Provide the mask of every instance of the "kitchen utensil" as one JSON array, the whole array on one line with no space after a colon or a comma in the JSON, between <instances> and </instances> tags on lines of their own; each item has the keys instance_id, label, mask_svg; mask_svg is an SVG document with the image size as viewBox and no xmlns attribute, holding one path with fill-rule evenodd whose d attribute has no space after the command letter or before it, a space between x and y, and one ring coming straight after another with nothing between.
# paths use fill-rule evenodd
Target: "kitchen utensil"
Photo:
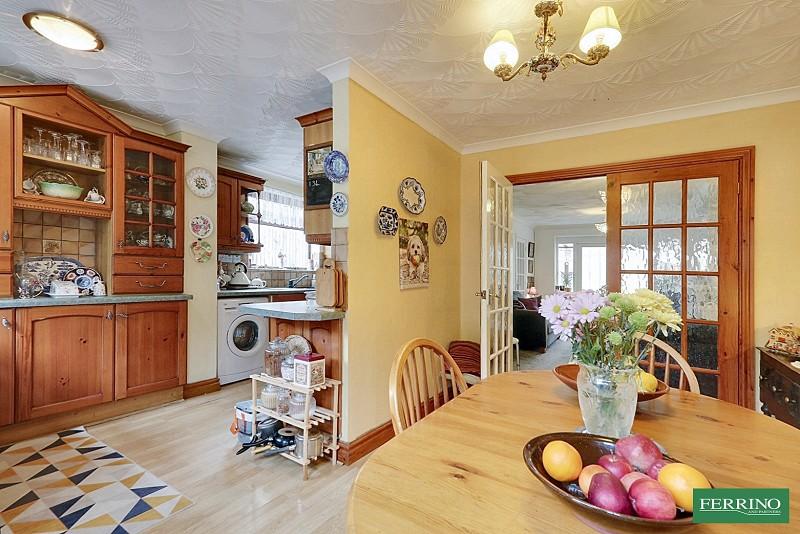
<instances>
[{"instance_id":1,"label":"kitchen utensil","mask_svg":"<svg viewBox=\"0 0 800 534\"><path fill-rule=\"evenodd\" d=\"M685 527L692 524L692 514L679 509L676 518L672 520L657 520L644 518L632 515L611 512L589 503L576 481L570 482L560 482L550 477L545 470L542 459L542 454L545 447L550 441L561 440L567 442L579 452L584 465L596 464L600 456L613 453L617 439L591 434L568 432L560 432L541 435L530 440L523 449L523 456L527 466L546 488L565 500L585 509L607 517L652 528L660 527L679 526ZM674 463L679 461L665 454L663 458Z\"/></svg>"},{"instance_id":2,"label":"kitchen utensil","mask_svg":"<svg viewBox=\"0 0 800 534\"><path fill-rule=\"evenodd\" d=\"M245 264L241 262L237 262L234 266L234 273L230 281L228 282L227 287L234 288L245 288L250 287L251 281L247 275L247 268Z\"/></svg>"},{"instance_id":3,"label":"kitchen utensil","mask_svg":"<svg viewBox=\"0 0 800 534\"><path fill-rule=\"evenodd\" d=\"M289 427L285 427L278 430L277 435L273 438L273 442L276 446L281 447L285 447L290 446L294 444L298 433L297 429Z\"/></svg>"},{"instance_id":4,"label":"kitchen utensil","mask_svg":"<svg viewBox=\"0 0 800 534\"><path fill-rule=\"evenodd\" d=\"M573 390L577 391L577 376L579 369L578 364L562 364L554 368L553 372L558 379ZM655 392L638 392L637 402L649 401L659 397L669 392L669 386L662 381L658 379L658 386Z\"/></svg>"},{"instance_id":5,"label":"kitchen utensil","mask_svg":"<svg viewBox=\"0 0 800 534\"><path fill-rule=\"evenodd\" d=\"M275 339L269 342L265 351L265 375L276 378L281 378L281 364L285 356L289 354L289 350L286 342L276 337Z\"/></svg>"},{"instance_id":6,"label":"kitchen utensil","mask_svg":"<svg viewBox=\"0 0 800 534\"><path fill-rule=\"evenodd\" d=\"M333 260L328 258L324 260L320 268L316 271L317 295L317 302L319 306L326 307L335 307L339 300L338 296L339 276Z\"/></svg>"},{"instance_id":7,"label":"kitchen utensil","mask_svg":"<svg viewBox=\"0 0 800 534\"><path fill-rule=\"evenodd\" d=\"M321 432L317 431L309 431L308 438L308 458L314 459L322 456L323 448L323 436ZM303 433L298 432L295 438L295 444L294 455L298 458L303 458L303 444L304 442Z\"/></svg>"}]
</instances>

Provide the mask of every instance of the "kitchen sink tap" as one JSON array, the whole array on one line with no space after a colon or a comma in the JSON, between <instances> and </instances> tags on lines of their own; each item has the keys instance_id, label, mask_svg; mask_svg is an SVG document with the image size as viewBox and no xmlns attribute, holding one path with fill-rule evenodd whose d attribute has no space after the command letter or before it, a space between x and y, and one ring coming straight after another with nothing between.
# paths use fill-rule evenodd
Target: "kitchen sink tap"
<instances>
[{"instance_id":1,"label":"kitchen sink tap","mask_svg":"<svg viewBox=\"0 0 800 534\"><path fill-rule=\"evenodd\" d=\"M293 279L288 280L288 287L291 288L297 287L298 284L304 280L304 279L309 278L309 274L305 274L301 276Z\"/></svg>"}]
</instances>

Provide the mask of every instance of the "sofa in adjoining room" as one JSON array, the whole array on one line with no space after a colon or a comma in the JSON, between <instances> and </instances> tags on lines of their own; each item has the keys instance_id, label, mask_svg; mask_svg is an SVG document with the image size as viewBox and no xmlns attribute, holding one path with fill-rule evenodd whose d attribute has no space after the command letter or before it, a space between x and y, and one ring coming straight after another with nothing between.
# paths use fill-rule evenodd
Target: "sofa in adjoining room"
<instances>
[{"instance_id":1,"label":"sofa in adjoining room","mask_svg":"<svg viewBox=\"0 0 800 534\"><path fill-rule=\"evenodd\" d=\"M514 300L513 319L513 334L519 341L519 346L520 350L544 351L555 339L545 318L539 314L538 310L539 302L539 297L534 298L517 298Z\"/></svg>"}]
</instances>

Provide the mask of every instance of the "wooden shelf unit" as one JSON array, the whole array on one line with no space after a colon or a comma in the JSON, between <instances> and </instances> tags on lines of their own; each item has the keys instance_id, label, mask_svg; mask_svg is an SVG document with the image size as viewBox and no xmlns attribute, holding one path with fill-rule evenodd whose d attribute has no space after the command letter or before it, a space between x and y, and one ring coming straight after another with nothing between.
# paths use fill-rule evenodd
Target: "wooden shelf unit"
<instances>
[{"instance_id":1,"label":"wooden shelf unit","mask_svg":"<svg viewBox=\"0 0 800 534\"><path fill-rule=\"evenodd\" d=\"M260 252L263 246L258 235L254 236L256 242L245 242L241 240L240 231L242 226L246 225L249 214L241 212L241 206L248 195L259 194L264 188L265 179L230 169L218 168L217 209L217 232L218 250L225 252L247 253ZM258 212L258 202L256 208Z\"/></svg>"},{"instance_id":2,"label":"wooden shelf unit","mask_svg":"<svg viewBox=\"0 0 800 534\"><path fill-rule=\"evenodd\" d=\"M333 108L329 108L295 118L303 128L304 158L303 168L304 228L307 244L331 245L332 219L332 213L327 202L319 203L311 202L309 198L310 183L316 179L327 180L322 174L320 178L317 174L310 176L308 167L309 157L309 152L331 150L333 143ZM328 203L331 198L327 198Z\"/></svg>"},{"instance_id":3,"label":"wooden shelf unit","mask_svg":"<svg viewBox=\"0 0 800 534\"><path fill-rule=\"evenodd\" d=\"M323 457L326 453L330 456L331 464L336 465L339 446L339 405L338 405L340 381L328 378L323 384L313 387L307 387L279 378L269 376L265 374L254 375L250 376L252 384L252 405L256 413L261 413L303 430L303 452L300 457L284 452L279 454L303 466L303 479L308 480L308 466L319 457L308 458L308 438L310 430L324 423L330 423L332 431L326 443L323 439ZM305 397L304 419L300 420L259 405L259 384L269 384L296 392L304 393ZM310 413L310 400L316 392L320 392L328 389L333 389L333 408L328 408L317 406L314 413ZM257 418L254 413L254 421L253 436L257 433Z\"/></svg>"}]
</instances>

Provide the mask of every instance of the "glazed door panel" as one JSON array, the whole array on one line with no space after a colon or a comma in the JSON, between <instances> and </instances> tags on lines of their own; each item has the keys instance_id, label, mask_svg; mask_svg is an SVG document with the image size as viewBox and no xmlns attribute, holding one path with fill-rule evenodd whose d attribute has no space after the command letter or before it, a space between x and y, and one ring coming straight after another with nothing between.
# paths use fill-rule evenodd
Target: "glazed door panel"
<instances>
[{"instance_id":1,"label":"glazed door panel","mask_svg":"<svg viewBox=\"0 0 800 534\"><path fill-rule=\"evenodd\" d=\"M20 309L17 313L16 348L17 397L17 419L21 421L80 408L113 400L113 377L114 325L113 306L89 305L85 306L44 307Z\"/></svg>"},{"instance_id":2,"label":"glazed door panel","mask_svg":"<svg viewBox=\"0 0 800 534\"><path fill-rule=\"evenodd\" d=\"M513 371L512 361L513 318L512 293L513 288L512 271L513 244L512 225L513 188L509 180L486 161L481 163L481 211L482 215L481 236L481 310L481 378L494 374Z\"/></svg>"},{"instance_id":3,"label":"glazed door panel","mask_svg":"<svg viewBox=\"0 0 800 534\"><path fill-rule=\"evenodd\" d=\"M217 235L218 245L234 245L238 243L239 233L239 228L238 224L239 216L238 212L233 212L238 194L238 180L219 173L217 187Z\"/></svg>"},{"instance_id":4,"label":"glazed door panel","mask_svg":"<svg viewBox=\"0 0 800 534\"><path fill-rule=\"evenodd\" d=\"M668 296L683 318L684 325L681 332L672 334L665 340L683 355L695 371L703 394L739 403L738 320L738 277L739 263L737 210L739 170L735 161L663 168L654 170L608 174L608 245L607 266L609 291L629 292L645 286ZM657 351L656 358L660 361L659 378L663 377L664 355Z\"/></svg>"},{"instance_id":5,"label":"glazed door panel","mask_svg":"<svg viewBox=\"0 0 800 534\"><path fill-rule=\"evenodd\" d=\"M14 355L14 309L0 309L0 427L14 422L14 417L15 382Z\"/></svg>"},{"instance_id":6,"label":"glazed door panel","mask_svg":"<svg viewBox=\"0 0 800 534\"><path fill-rule=\"evenodd\" d=\"M13 234L12 230L13 218L12 200L13 196L13 134L12 107L5 105L0 105L0 250L11 250L13 246Z\"/></svg>"},{"instance_id":7,"label":"glazed door panel","mask_svg":"<svg viewBox=\"0 0 800 534\"><path fill-rule=\"evenodd\" d=\"M116 305L115 399L120 399L170 388L185 384L186 380L186 314L187 306L185 302L159 302Z\"/></svg>"}]
</instances>

